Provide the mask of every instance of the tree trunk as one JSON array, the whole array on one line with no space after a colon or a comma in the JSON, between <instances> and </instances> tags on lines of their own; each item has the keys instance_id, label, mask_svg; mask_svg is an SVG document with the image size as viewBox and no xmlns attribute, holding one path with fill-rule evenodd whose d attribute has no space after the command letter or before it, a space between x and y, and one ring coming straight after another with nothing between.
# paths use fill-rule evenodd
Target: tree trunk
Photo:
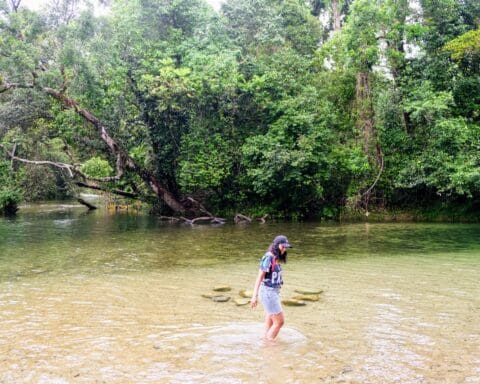
<instances>
[{"instance_id":1,"label":"tree trunk","mask_svg":"<svg viewBox=\"0 0 480 384\"><path fill-rule=\"evenodd\" d=\"M363 139L363 143L364 153L368 155L370 154L370 144L373 134L373 112L371 104L371 100L369 78L368 72L360 72L357 74L356 89L356 99L357 119L356 124Z\"/></svg>"},{"instance_id":2,"label":"tree trunk","mask_svg":"<svg viewBox=\"0 0 480 384\"><path fill-rule=\"evenodd\" d=\"M84 205L90 210L96 210L97 208L96 206L92 204L81 198L77 198L77 200L80 204Z\"/></svg>"},{"instance_id":3,"label":"tree trunk","mask_svg":"<svg viewBox=\"0 0 480 384\"><path fill-rule=\"evenodd\" d=\"M364 152L370 163L375 165L378 170L378 173L374 182L366 191L359 196L358 205L363 204L368 215L368 204L371 192L377 183L383 171L384 163L383 154L380 145L378 141L378 137L374 122L374 112L370 84L370 75L368 71L358 72L356 86L356 100L355 100L357 115L356 125L363 140L363 146Z\"/></svg>"},{"instance_id":4,"label":"tree trunk","mask_svg":"<svg viewBox=\"0 0 480 384\"><path fill-rule=\"evenodd\" d=\"M370 79L369 72L359 72L357 76L356 89L356 99L357 119L356 124L362 137L364 152L368 157L369 159L373 159L377 166L383 165L382 152L378 140L378 136L375 128L374 119L374 113L370 85Z\"/></svg>"},{"instance_id":5,"label":"tree trunk","mask_svg":"<svg viewBox=\"0 0 480 384\"><path fill-rule=\"evenodd\" d=\"M339 0L332 0L332 5L333 29L335 33L341 29L341 21L340 17L341 17L339 9Z\"/></svg>"}]
</instances>

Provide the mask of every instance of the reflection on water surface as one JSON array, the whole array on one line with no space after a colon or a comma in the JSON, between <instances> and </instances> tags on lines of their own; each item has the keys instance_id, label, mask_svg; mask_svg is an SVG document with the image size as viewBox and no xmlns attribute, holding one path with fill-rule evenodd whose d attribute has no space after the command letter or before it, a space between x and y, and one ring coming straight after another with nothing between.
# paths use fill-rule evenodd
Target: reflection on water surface
<instances>
[{"instance_id":1,"label":"reflection on water surface","mask_svg":"<svg viewBox=\"0 0 480 384\"><path fill-rule=\"evenodd\" d=\"M126 382L161 383L480 383L480 286L478 280L480 269L480 227L476 225L422 224L362 224L280 223L191 227L164 224L152 217L129 215L110 216L101 211L90 214L73 206L55 207L46 205L23 210L16 219L0 219L0 383L122 383ZM286 307L287 324L276 344L266 344L261 341L263 311L235 306L233 302L215 303L199 296L219 283L232 286L231 296L236 297L239 289L252 288L259 259L272 238L279 233L287 234L294 245L285 268L284 296L293 295L296 288L304 287L325 289L321 300L300 308Z\"/></svg>"}]
</instances>

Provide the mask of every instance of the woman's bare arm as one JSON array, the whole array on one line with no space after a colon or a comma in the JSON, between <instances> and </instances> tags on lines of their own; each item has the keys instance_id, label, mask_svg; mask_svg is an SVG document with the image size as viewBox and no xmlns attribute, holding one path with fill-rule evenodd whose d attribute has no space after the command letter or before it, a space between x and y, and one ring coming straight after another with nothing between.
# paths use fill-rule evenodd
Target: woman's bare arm
<instances>
[{"instance_id":1,"label":"woman's bare arm","mask_svg":"<svg viewBox=\"0 0 480 384\"><path fill-rule=\"evenodd\" d=\"M255 283L253 292L250 305L251 305L252 308L255 308L257 305L258 293L260 285L264 278L265 274L265 272L260 269Z\"/></svg>"}]
</instances>

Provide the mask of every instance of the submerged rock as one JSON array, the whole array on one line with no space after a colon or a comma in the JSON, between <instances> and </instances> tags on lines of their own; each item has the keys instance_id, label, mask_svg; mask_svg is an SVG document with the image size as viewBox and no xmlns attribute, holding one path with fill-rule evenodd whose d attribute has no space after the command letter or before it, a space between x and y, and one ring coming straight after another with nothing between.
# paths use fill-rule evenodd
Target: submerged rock
<instances>
[{"instance_id":1,"label":"submerged rock","mask_svg":"<svg viewBox=\"0 0 480 384\"><path fill-rule=\"evenodd\" d=\"M251 298L253 295L253 291L245 290L243 289L239 291L239 295L243 298Z\"/></svg>"},{"instance_id":2,"label":"submerged rock","mask_svg":"<svg viewBox=\"0 0 480 384\"><path fill-rule=\"evenodd\" d=\"M293 299L303 301L311 301L313 302L321 300L319 295L309 294L304 294L302 295L298 295L293 297Z\"/></svg>"},{"instance_id":3,"label":"submerged rock","mask_svg":"<svg viewBox=\"0 0 480 384\"><path fill-rule=\"evenodd\" d=\"M228 296L220 295L213 293L204 293L200 295L204 298L210 299L215 302L226 302L230 300L230 297Z\"/></svg>"},{"instance_id":4,"label":"submerged rock","mask_svg":"<svg viewBox=\"0 0 480 384\"><path fill-rule=\"evenodd\" d=\"M282 304L286 305L287 306L304 306L306 305L305 301L293 299L284 299L283 301L282 299Z\"/></svg>"},{"instance_id":5,"label":"submerged rock","mask_svg":"<svg viewBox=\"0 0 480 384\"><path fill-rule=\"evenodd\" d=\"M323 293L323 290L319 289L315 290L316 289L312 289L298 288L300 289L295 289L294 291L301 294L306 295L317 295Z\"/></svg>"},{"instance_id":6,"label":"submerged rock","mask_svg":"<svg viewBox=\"0 0 480 384\"><path fill-rule=\"evenodd\" d=\"M242 306L246 305L250 303L250 299L242 298L236 298L235 300L234 298L234 303L238 306Z\"/></svg>"},{"instance_id":7,"label":"submerged rock","mask_svg":"<svg viewBox=\"0 0 480 384\"><path fill-rule=\"evenodd\" d=\"M224 285L222 286L215 286L213 289L213 291L220 292L226 292L231 290L231 287L229 286Z\"/></svg>"},{"instance_id":8,"label":"submerged rock","mask_svg":"<svg viewBox=\"0 0 480 384\"><path fill-rule=\"evenodd\" d=\"M230 300L230 297L228 296L218 295L220 296L213 296L212 299L214 302L226 302Z\"/></svg>"}]
</instances>

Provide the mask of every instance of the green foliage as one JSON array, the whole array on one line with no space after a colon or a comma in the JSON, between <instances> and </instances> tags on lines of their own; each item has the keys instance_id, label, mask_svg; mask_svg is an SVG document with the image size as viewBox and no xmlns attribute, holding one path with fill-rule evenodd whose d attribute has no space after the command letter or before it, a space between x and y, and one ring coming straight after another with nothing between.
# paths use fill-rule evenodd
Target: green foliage
<instances>
[{"instance_id":1,"label":"green foliage","mask_svg":"<svg viewBox=\"0 0 480 384\"><path fill-rule=\"evenodd\" d=\"M319 100L314 88L308 87L298 90L296 94L289 97L284 96L281 100L275 100L277 96L271 101L266 96L273 93L259 92L258 87L262 85L268 90L274 85L273 81L261 82L254 78L257 89L257 94L261 95L266 107L272 110L272 119L265 134L258 135L248 138L242 148L242 165L246 172L244 183L251 186L253 191L264 204L268 204L272 210L289 211L289 207L295 206L296 212L305 215L312 214L321 206L320 202L325 199L325 186L330 181L333 165L330 145L332 137L330 117L331 104L323 103Z\"/></svg>"},{"instance_id":2,"label":"green foliage","mask_svg":"<svg viewBox=\"0 0 480 384\"><path fill-rule=\"evenodd\" d=\"M449 53L452 59L458 61L462 65L463 69L470 73L480 73L480 29L469 31L450 41L443 47L443 50Z\"/></svg>"},{"instance_id":3,"label":"green foliage","mask_svg":"<svg viewBox=\"0 0 480 384\"><path fill-rule=\"evenodd\" d=\"M420 151L415 154L410 162L399 175L399 186L411 188L422 184L435 190L440 194L463 196L470 198L477 196L479 191L480 159L478 148L480 148L480 130L478 126L467 124L463 118L451 118L438 120L430 131Z\"/></svg>"},{"instance_id":4,"label":"green foliage","mask_svg":"<svg viewBox=\"0 0 480 384\"><path fill-rule=\"evenodd\" d=\"M23 177L20 186L23 191L23 197L25 201L59 200L63 199L70 196L61 174L50 167L44 166L25 166L23 170Z\"/></svg>"},{"instance_id":5,"label":"green foliage","mask_svg":"<svg viewBox=\"0 0 480 384\"><path fill-rule=\"evenodd\" d=\"M285 41L285 37L281 28L281 24L282 18L278 11L278 2L274 0L262 1L264 0L249 0L241 2L233 1L226 1L222 6L222 12L227 19L227 26L229 33L237 45L245 49L247 53L255 53L255 51L273 49L277 46L281 46Z\"/></svg>"},{"instance_id":6,"label":"green foliage","mask_svg":"<svg viewBox=\"0 0 480 384\"><path fill-rule=\"evenodd\" d=\"M452 90L455 104L455 113L460 116L464 116L466 118L476 122L477 124L480 123L480 74L469 76L460 76L456 79L455 84Z\"/></svg>"},{"instance_id":7,"label":"green foliage","mask_svg":"<svg viewBox=\"0 0 480 384\"><path fill-rule=\"evenodd\" d=\"M430 82L427 81L422 83L414 89L405 101L405 111L410 114L410 118L419 126L429 126L438 120L448 115L453 104L453 98L450 92L435 92Z\"/></svg>"},{"instance_id":8,"label":"green foliage","mask_svg":"<svg viewBox=\"0 0 480 384\"><path fill-rule=\"evenodd\" d=\"M22 195L21 190L18 185L18 181L19 175L15 174L11 167L11 163L4 161L0 161L0 214L7 215L11 215L15 214L18 205L22 199Z\"/></svg>"},{"instance_id":9,"label":"green foliage","mask_svg":"<svg viewBox=\"0 0 480 384\"><path fill-rule=\"evenodd\" d=\"M360 71L364 71L371 68L377 63L379 55L379 47L377 43L378 26L382 15L378 6L373 2L369 0L358 0L353 3L351 13L348 22L344 28L343 38L345 39L345 47L347 50L349 58Z\"/></svg>"},{"instance_id":10,"label":"green foliage","mask_svg":"<svg viewBox=\"0 0 480 384\"><path fill-rule=\"evenodd\" d=\"M478 1L422 0L413 8L408 0L369 1L227 0L218 14L204 0L116 0L109 14L97 18L89 1L80 9L76 0L53 1L42 14L21 7L13 13L6 2L0 2L0 123L0 140L10 149L16 144L16 154L22 158L81 163L83 172L94 179L113 175L108 148L101 139L99 128L87 123L78 113L80 107L100 120L123 149L144 171L152 173L178 200L191 194L213 210L254 212L294 217L314 216L335 217L346 201L357 201L376 179L371 195L393 205L407 201L416 204L443 202L472 201L479 197L479 159L480 89L478 29L479 11ZM66 197L72 189L63 170L6 162L0 163L1 203L14 206L19 200ZM126 172L115 187L133 190L149 202L153 193L138 172ZM77 102L79 108L66 108L44 92L45 86L60 91ZM343 16L340 30L333 33L331 19L323 26L317 16L332 17L334 5ZM9 84L19 86L7 91Z\"/></svg>"},{"instance_id":11,"label":"green foliage","mask_svg":"<svg viewBox=\"0 0 480 384\"><path fill-rule=\"evenodd\" d=\"M11 189L4 187L0 187L0 213L6 215L14 215L17 210L17 206L20 201L22 196L20 191L15 189Z\"/></svg>"},{"instance_id":12,"label":"green foliage","mask_svg":"<svg viewBox=\"0 0 480 384\"><path fill-rule=\"evenodd\" d=\"M114 169L110 165L108 161L103 159L99 157L93 157L82 164L81 169L82 172L91 177L98 178L106 177L112 175Z\"/></svg>"},{"instance_id":13,"label":"green foliage","mask_svg":"<svg viewBox=\"0 0 480 384\"><path fill-rule=\"evenodd\" d=\"M233 1L226 1L222 6L222 13L226 16L228 32L237 45L243 48L245 54L255 56L272 53L284 46L289 46L304 54L313 54L316 48L321 35L321 29L318 20L310 14L310 10L304 2L296 0L279 1L275 0L262 1L258 0L246 0L241 2Z\"/></svg>"},{"instance_id":14,"label":"green foliage","mask_svg":"<svg viewBox=\"0 0 480 384\"><path fill-rule=\"evenodd\" d=\"M221 187L226 178L231 175L232 161L231 162L229 143L224 140L220 134L215 134L207 139L196 137L192 135L186 136L182 144L182 154L180 158L179 171L178 177L180 184L185 191L189 192L193 192L197 190L204 190L215 189Z\"/></svg>"},{"instance_id":15,"label":"green foliage","mask_svg":"<svg viewBox=\"0 0 480 384\"><path fill-rule=\"evenodd\" d=\"M139 87L141 91L148 92L149 96L158 100L157 109L160 113L169 109L174 110L181 110L183 105L188 97L193 97L194 90L190 84L190 78L191 70L188 68L176 68L172 59L165 59L160 61L159 73L155 76L150 73L142 75Z\"/></svg>"},{"instance_id":16,"label":"green foliage","mask_svg":"<svg viewBox=\"0 0 480 384\"><path fill-rule=\"evenodd\" d=\"M283 19L282 23L284 27L286 39L294 49L303 54L309 55L314 53L318 45L321 34L321 30L320 25L315 17L311 16L309 11L303 2L299 2L296 0L288 0L283 3L280 11Z\"/></svg>"},{"instance_id":17,"label":"green foliage","mask_svg":"<svg viewBox=\"0 0 480 384\"><path fill-rule=\"evenodd\" d=\"M459 61L464 59L469 60L475 60L480 54L480 29L469 31L447 43L443 49L450 53L452 58Z\"/></svg>"}]
</instances>

